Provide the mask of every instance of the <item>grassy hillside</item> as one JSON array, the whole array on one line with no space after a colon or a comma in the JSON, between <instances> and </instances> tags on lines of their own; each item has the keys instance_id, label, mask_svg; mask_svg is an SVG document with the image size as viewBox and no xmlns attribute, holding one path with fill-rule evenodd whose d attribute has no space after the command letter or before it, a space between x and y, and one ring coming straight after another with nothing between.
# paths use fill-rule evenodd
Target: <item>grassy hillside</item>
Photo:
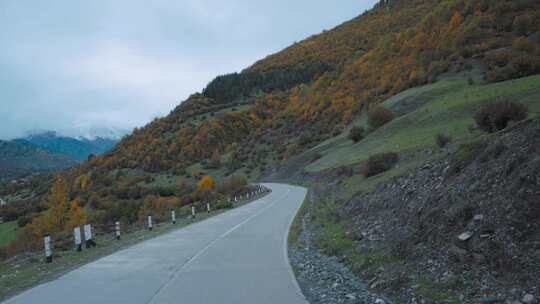
<instances>
[{"instance_id":1,"label":"grassy hillside","mask_svg":"<svg viewBox=\"0 0 540 304\"><path fill-rule=\"evenodd\" d=\"M519 298L523 292L538 286L539 263L533 262L540 257L532 244L538 241L539 224L532 219L540 210L537 205L540 140L540 75L533 76L492 84L470 82L467 74L452 74L433 84L412 88L388 99L383 104L400 115L380 128L370 132L356 144L348 137L349 129L292 158L291 163L267 175L270 179L287 180L308 186L314 191L313 199L306 201L298 218L313 236L315 246L327 254L337 256L366 282L370 282L370 290L389 296L396 303L408 303L412 298L424 303L478 303L494 297L507 300ZM478 129L473 118L479 107L501 99L526 104L529 109L529 119L514 124L499 132L488 133ZM370 177L364 176L365 164L371 155L390 151L398 153L400 159L392 169ZM452 141L442 148L437 145L435 138L440 132L450 136ZM350 124L369 128L364 114ZM457 238L464 230L473 233L471 240L461 241ZM298 249L312 245L297 242ZM301 233L296 226L293 237Z\"/></svg>"},{"instance_id":2,"label":"grassy hillside","mask_svg":"<svg viewBox=\"0 0 540 304\"><path fill-rule=\"evenodd\" d=\"M16 222L8 222L4 223L0 223L0 247L4 246L8 244L15 239L16 235L16 230L18 227Z\"/></svg>"},{"instance_id":3,"label":"grassy hillside","mask_svg":"<svg viewBox=\"0 0 540 304\"><path fill-rule=\"evenodd\" d=\"M372 132L363 140L356 144L347 138L347 131L338 137L327 140L312 149L322 155L320 159L305 168L309 173L365 161L369 156L378 153L390 151L403 153L420 151L424 149L435 148L435 136L441 133L451 136L455 142L465 142L483 135L480 130L471 130L474 125L473 114L479 106L499 98L520 102L528 105L531 113L531 117L538 117L540 113L540 75L493 84L469 84L466 77L460 75L444 79L435 84L414 88L397 95L384 102L385 106L398 112L400 108L410 107L408 100L414 101L418 106L414 110L399 117L388 124ZM365 125L365 118L353 123L360 125Z\"/></svg>"}]
</instances>

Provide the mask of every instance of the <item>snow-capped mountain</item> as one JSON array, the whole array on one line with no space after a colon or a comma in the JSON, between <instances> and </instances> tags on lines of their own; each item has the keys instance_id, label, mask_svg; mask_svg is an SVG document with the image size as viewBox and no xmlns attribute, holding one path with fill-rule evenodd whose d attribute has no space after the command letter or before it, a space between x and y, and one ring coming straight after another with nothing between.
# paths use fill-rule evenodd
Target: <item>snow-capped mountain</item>
<instances>
[{"instance_id":1,"label":"snow-capped mountain","mask_svg":"<svg viewBox=\"0 0 540 304\"><path fill-rule=\"evenodd\" d=\"M124 136L130 133L130 131L126 129L111 127L86 126L85 126L81 125L82 126L75 126L72 130L64 132L68 136L81 139L94 140L98 138L110 139L118 141Z\"/></svg>"},{"instance_id":2,"label":"snow-capped mountain","mask_svg":"<svg viewBox=\"0 0 540 304\"><path fill-rule=\"evenodd\" d=\"M56 155L62 155L78 161L84 161L91 155L98 155L106 152L113 148L120 138L125 134L118 130L104 129L90 129L85 133L74 133L78 136L71 136L52 131L48 131L42 130L27 132L25 137L15 139L14 142L33 145L46 150Z\"/></svg>"}]
</instances>

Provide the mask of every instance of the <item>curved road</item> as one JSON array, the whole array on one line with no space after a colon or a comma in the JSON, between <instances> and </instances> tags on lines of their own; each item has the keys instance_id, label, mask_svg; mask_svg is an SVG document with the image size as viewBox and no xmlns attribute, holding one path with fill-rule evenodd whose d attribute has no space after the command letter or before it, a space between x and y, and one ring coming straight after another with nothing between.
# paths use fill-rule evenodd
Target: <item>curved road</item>
<instances>
[{"instance_id":1,"label":"curved road","mask_svg":"<svg viewBox=\"0 0 540 304\"><path fill-rule=\"evenodd\" d=\"M33 304L53 303L58 304L113 303L117 304L184 303L195 304L232 303L236 304L249 303L303 304L307 303L298 287L287 258L286 244L288 228L306 194L305 188L277 184L263 184L273 190L270 194L254 202L203 221L141 243L81 267L53 281L35 287L5 302L12 304L16 303Z\"/></svg>"}]
</instances>

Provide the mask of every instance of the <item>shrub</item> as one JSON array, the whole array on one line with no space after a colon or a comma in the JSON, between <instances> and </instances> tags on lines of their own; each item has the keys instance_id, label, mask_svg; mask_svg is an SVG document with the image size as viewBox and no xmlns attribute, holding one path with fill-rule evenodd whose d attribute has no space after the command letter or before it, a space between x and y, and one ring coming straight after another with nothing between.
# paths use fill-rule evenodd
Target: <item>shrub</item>
<instances>
[{"instance_id":1,"label":"shrub","mask_svg":"<svg viewBox=\"0 0 540 304\"><path fill-rule=\"evenodd\" d=\"M217 187L217 191L222 194L234 194L240 191L247 185L247 181L245 177L241 175L230 175L225 178L219 183Z\"/></svg>"},{"instance_id":2,"label":"shrub","mask_svg":"<svg viewBox=\"0 0 540 304\"><path fill-rule=\"evenodd\" d=\"M355 143L359 142L360 141L364 138L364 130L362 127L354 126L349 132L348 138L354 142Z\"/></svg>"},{"instance_id":3,"label":"shrub","mask_svg":"<svg viewBox=\"0 0 540 304\"><path fill-rule=\"evenodd\" d=\"M364 177L369 177L374 176L389 170L394 167L394 165L398 162L399 158L398 154L393 152L389 152L387 153L383 153L377 154L370 156L367 161L366 166L364 172Z\"/></svg>"},{"instance_id":4,"label":"shrub","mask_svg":"<svg viewBox=\"0 0 540 304\"><path fill-rule=\"evenodd\" d=\"M371 127L375 129L380 127L391 121L395 118L395 113L390 110L385 108L381 106L377 106L368 112L368 123Z\"/></svg>"},{"instance_id":5,"label":"shrub","mask_svg":"<svg viewBox=\"0 0 540 304\"><path fill-rule=\"evenodd\" d=\"M190 195L185 195L181 198L180 205L182 206L186 206L192 204L194 201L192 196Z\"/></svg>"},{"instance_id":6,"label":"shrub","mask_svg":"<svg viewBox=\"0 0 540 304\"><path fill-rule=\"evenodd\" d=\"M313 162L314 162L322 158L322 155L320 153L316 153L312 155L311 160Z\"/></svg>"},{"instance_id":7,"label":"shrub","mask_svg":"<svg viewBox=\"0 0 540 304\"><path fill-rule=\"evenodd\" d=\"M308 131L303 133L302 133L300 137L299 138L298 142L300 146L306 146L310 144L313 138L312 139L313 135L312 136L311 132Z\"/></svg>"},{"instance_id":8,"label":"shrub","mask_svg":"<svg viewBox=\"0 0 540 304\"><path fill-rule=\"evenodd\" d=\"M495 132L506 128L510 121L519 121L527 118L528 113L528 109L526 105L520 103L505 101L498 101L483 106L477 111L474 117L476 123L479 128L487 132Z\"/></svg>"},{"instance_id":9,"label":"shrub","mask_svg":"<svg viewBox=\"0 0 540 304\"><path fill-rule=\"evenodd\" d=\"M17 222L17 226L20 228L21 228L32 222L33 216L33 214L29 214L31 213L27 214L18 218Z\"/></svg>"},{"instance_id":10,"label":"shrub","mask_svg":"<svg viewBox=\"0 0 540 304\"><path fill-rule=\"evenodd\" d=\"M455 175L459 173L465 169L468 165L472 163L481 152L486 148L487 142L480 140L478 141L470 142L459 145L455 153L450 157L448 175L450 176Z\"/></svg>"},{"instance_id":11,"label":"shrub","mask_svg":"<svg viewBox=\"0 0 540 304\"><path fill-rule=\"evenodd\" d=\"M440 133L438 134L437 134L435 139L436 141L437 146L438 146L441 148L443 148L452 141L452 138L446 134Z\"/></svg>"}]
</instances>

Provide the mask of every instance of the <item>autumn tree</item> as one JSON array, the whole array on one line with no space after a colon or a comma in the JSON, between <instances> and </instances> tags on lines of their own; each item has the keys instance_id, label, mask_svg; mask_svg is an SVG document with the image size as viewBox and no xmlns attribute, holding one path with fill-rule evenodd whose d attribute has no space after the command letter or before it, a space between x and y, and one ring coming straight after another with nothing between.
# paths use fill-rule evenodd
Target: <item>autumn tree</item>
<instances>
[{"instance_id":1,"label":"autumn tree","mask_svg":"<svg viewBox=\"0 0 540 304\"><path fill-rule=\"evenodd\" d=\"M462 18L460 13L459 11L455 11L450 20L449 25L450 31L452 31L456 29L461 23L462 22Z\"/></svg>"},{"instance_id":2,"label":"autumn tree","mask_svg":"<svg viewBox=\"0 0 540 304\"><path fill-rule=\"evenodd\" d=\"M209 201L212 196L213 182L213 181L212 177L207 175L202 178L197 184L196 190L195 190L193 195L195 199L196 200L205 201Z\"/></svg>"},{"instance_id":3,"label":"autumn tree","mask_svg":"<svg viewBox=\"0 0 540 304\"><path fill-rule=\"evenodd\" d=\"M78 199L75 199L71 201L70 206L69 213L68 211L69 218L66 224L66 230L70 230L77 226L79 226L85 223L87 218L84 210L79 204Z\"/></svg>"},{"instance_id":4,"label":"autumn tree","mask_svg":"<svg viewBox=\"0 0 540 304\"><path fill-rule=\"evenodd\" d=\"M36 245L44 234L48 233L54 236L63 232L70 233L73 228L86 222L86 215L83 208L80 207L77 198L69 203L69 189L67 181L61 177L57 177L51 189L46 201L49 210L34 218L30 224L26 225L24 234L32 238Z\"/></svg>"},{"instance_id":5,"label":"autumn tree","mask_svg":"<svg viewBox=\"0 0 540 304\"><path fill-rule=\"evenodd\" d=\"M47 201L47 205L49 209L47 216L48 220L48 227L51 233L57 230L61 230L65 225L69 219L69 215L68 186L67 182L63 178L59 177L55 181L48 196Z\"/></svg>"},{"instance_id":6,"label":"autumn tree","mask_svg":"<svg viewBox=\"0 0 540 304\"><path fill-rule=\"evenodd\" d=\"M213 180L211 176L205 175L197 184L197 188L199 189L203 189L212 190L213 186Z\"/></svg>"}]
</instances>

